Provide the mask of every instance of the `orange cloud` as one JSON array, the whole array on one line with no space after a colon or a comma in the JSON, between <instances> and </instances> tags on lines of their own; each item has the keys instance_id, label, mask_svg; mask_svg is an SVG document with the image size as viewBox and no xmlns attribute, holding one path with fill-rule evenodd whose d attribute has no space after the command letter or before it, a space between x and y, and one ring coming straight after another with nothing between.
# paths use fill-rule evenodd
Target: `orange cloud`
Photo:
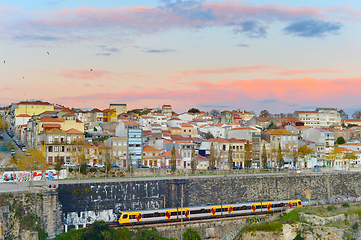
<instances>
[{"instance_id":1,"label":"orange cloud","mask_svg":"<svg viewBox=\"0 0 361 240\"><path fill-rule=\"evenodd\" d=\"M197 81L189 83L186 89L175 89L171 90L164 88L156 88L144 90L140 89L128 89L121 92L111 93L108 92L77 96L65 97L57 100L61 101L91 101L95 104L105 104L118 101L133 104L137 103L137 107L149 106L149 102L158 102L162 103L173 102L177 102L177 105L185 109L189 106L208 106L225 105L238 108L247 106L247 109L258 109L265 108L266 100L272 100L272 104L276 104L279 112L283 109L288 109L292 106L307 106L311 105L325 106L346 107L361 100L359 93L361 89L361 78L329 79L318 79L306 77L302 79L295 78L289 79L257 79L226 81L220 81L216 83L211 83L204 81Z\"/></svg>"}]
</instances>

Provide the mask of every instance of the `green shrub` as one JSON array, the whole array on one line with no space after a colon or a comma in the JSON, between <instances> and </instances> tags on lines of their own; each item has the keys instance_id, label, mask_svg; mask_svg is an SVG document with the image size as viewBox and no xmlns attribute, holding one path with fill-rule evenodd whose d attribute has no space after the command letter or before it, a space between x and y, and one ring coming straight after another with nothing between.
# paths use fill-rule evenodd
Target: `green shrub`
<instances>
[{"instance_id":1,"label":"green shrub","mask_svg":"<svg viewBox=\"0 0 361 240\"><path fill-rule=\"evenodd\" d=\"M292 240L304 240L304 238L299 234Z\"/></svg>"},{"instance_id":2,"label":"green shrub","mask_svg":"<svg viewBox=\"0 0 361 240\"><path fill-rule=\"evenodd\" d=\"M264 232L277 232L282 231L282 228L283 224L279 222L271 222L269 223L264 223L256 225L250 225L245 228L245 232L266 231Z\"/></svg>"},{"instance_id":3,"label":"green shrub","mask_svg":"<svg viewBox=\"0 0 361 240\"><path fill-rule=\"evenodd\" d=\"M197 231L193 230L190 228L188 228L188 230L182 234L184 238L182 239L187 240L201 240L201 236L200 235Z\"/></svg>"},{"instance_id":4,"label":"green shrub","mask_svg":"<svg viewBox=\"0 0 361 240\"><path fill-rule=\"evenodd\" d=\"M327 210L329 211L333 211L337 208L333 205L331 205L327 207Z\"/></svg>"},{"instance_id":5,"label":"green shrub","mask_svg":"<svg viewBox=\"0 0 361 240\"><path fill-rule=\"evenodd\" d=\"M278 221L282 223L293 224L300 221L298 214L299 211L298 210L294 210L286 214L281 215Z\"/></svg>"},{"instance_id":6,"label":"green shrub","mask_svg":"<svg viewBox=\"0 0 361 240\"><path fill-rule=\"evenodd\" d=\"M97 168L92 167L92 169L91 167L89 171L92 173L96 173L97 172Z\"/></svg>"},{"instance_id":7,"label":"green shrub","mask_svg":"<svg viewBox=\"0 0 361 240\"><path fill-rule=\"evenodd\" d=\"M70 174L71 173L73 172L73 168L70 168L68 169Z\"/></svg>"},{"instance_id":8,"label":"green shrub","mask_svg":"<svg viewBox=\"0 0 361 240\"><path fill-rule=\"evenodd\" d=\"M87 172L87 164L86 163L82 163L80 167L80 171L84 176Z\"/></svg>"},{"instance_id":9,"label":"green shrub","mask_svg":"<svg viewBox=\"0 0 361 240\"><path fill-rule=\"evenodd\" d=\"M350 207L349 203L343 203L342 206L345 207Z\"/></svg>"}]
</instances>

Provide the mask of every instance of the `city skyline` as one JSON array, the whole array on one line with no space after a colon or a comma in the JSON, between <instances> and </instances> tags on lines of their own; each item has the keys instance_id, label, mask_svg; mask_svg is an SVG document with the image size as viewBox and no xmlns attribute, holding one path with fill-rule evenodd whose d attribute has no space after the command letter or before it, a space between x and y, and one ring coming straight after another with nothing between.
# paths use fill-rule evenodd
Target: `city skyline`
<instances>
[{"instance_id":1,"label":"city skyline","mask_svg":"<svg viewBox=\"0 0 361 240\"><path fill-rule=\"evenodd\" d=\"M273 2L264 0L250 1L121 1L123 5L116 5L114 1L40 1L36 3L20 0L11 1L5 0L0 6L1 25L0 29L1 91L0 104L4 106L21 100L38 99L78 108L108 108L109 103L127 103L129 109L170 104L177 113L193 107L208 111L214 108L221 110L243 109L258 112L267 108L271 113L290 112L297 110L313 110L318 107L333 107L344 110L350 115L359 108L361 86L359 44L360 35L361 3L354 1L345 4L341 1L288 1Z\"/></svg>"}]
</instances>

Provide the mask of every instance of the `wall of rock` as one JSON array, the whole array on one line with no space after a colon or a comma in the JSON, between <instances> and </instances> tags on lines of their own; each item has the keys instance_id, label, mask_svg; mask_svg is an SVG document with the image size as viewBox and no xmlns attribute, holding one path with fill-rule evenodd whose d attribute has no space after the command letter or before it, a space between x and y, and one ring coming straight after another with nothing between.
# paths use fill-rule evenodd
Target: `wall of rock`
<instances>
[{"instance_id":1,"label":"wall of rock","mask_svg":"<svg viewBox=\"0 0 361 240\"><path fill-rule=\"evenodd\" d=\"M117 211L122 210L150 209L176 207L180 206L182 197L184 206L196 206L210 204L233 203L267 200L290 199L299 199L304 200L309 197L313 200L323 200L333 198L355 198L361 196L361 173L343 173L319 174L305 175L272 175L251 177L247 176L227 177L223 176L215 177L154 180L147 181L111 182L76 184L59 184L59 200L62 206L63 223L67 225L77 225L90 224L96 220L115 221Z\"/></svg>"}]
</instances>

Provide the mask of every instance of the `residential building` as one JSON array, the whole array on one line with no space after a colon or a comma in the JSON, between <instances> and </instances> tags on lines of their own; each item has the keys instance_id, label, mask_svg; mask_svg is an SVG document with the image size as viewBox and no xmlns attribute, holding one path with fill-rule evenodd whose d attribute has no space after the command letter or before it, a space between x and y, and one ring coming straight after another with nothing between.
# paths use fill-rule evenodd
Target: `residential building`
<instances>
[{"instance_id":1,"label":"residential building","mask_svg":"<svg viewBox=\"0 0 361 240\"><path fill-rule=\"evenodd\" d=\"M317 108L316 111L317 112L319 113L319 119L321 128L322 127L328 127L334 124L341 124L341 118L336 108Z\"/></svg>"},{"instance_id":2,"label":"residential building","mask_svg":"<svg viewBox=\"0 0 361 240\"><path fill-rule=\"evenodd\" d=\"M247 141L243 139L241 140L233 138L228 140L229 141L232 148L233 156L232 155L233 161L233 167L237 166L240 167L244 168L245 166L244 157L245 145Z\"/></svg>"},{"instance_id":3,"label":"residential building","mask_svg":"<svg viewBox=\"0 0 361 240\"><path fill-rule=\"evenodd\" d=\"M233 138L240 139L244 139L250 141L248 142L252 142L252 138L253 134L255 134L259 135L261 132L259 129L251 127L244 127L240 128L234 128L228 129L227 138L229 139Z\"/></svg>"},{"instance_id":4,"label":"residential building","mask_svg":"<svg viewBox=\"0 0 361 240\"><path fill-rule=\"evenodd\" d=\"M328 155L332 152L334 147L335 137L334 133L328 130L329 129L317 128L310 128L303 130L303 138L304 140L313 142L316 144L317 158L321 160L327 160L327 155Z\"/></svg>"},{"instance_id":5,"label":"residential building","mask_svg":"<svg viewBox=\"0 0 361 240\"><path fill-rule=\"evenodd\" d=\"M198 135L198 131L195 129L193 125L186 123L182 123L180 124L182 135L185 135L191 137L195 135Z\"/></svg>"},{"instance_id":6,"label":"residential building","mask_svg":"<svg viewBox=\"0 0 361 240\"><path fill-rule=\"evenodd\" d=\"M110 103L109 108L111 110L115 110L115 114L118 115L123 113L127 113L127 104L123 103Z\"/></svg>"},{"instance_id":7,"label":"residential building","mask_svg":"<svg viewBox=\"0 0 361 240\"><path fill-rule=\"evenodd\" d=\"M116 159L116 163L118 163L120 167L127 168L128 145L128 137L126 136L114 136L116 137L111 137L105 140L104 143L106 146L110 147L110 153L113 158Z\"/></svg>"},{"instance_id":8,"label":"residential building","mask_svg":"<svg viewBox=\"0 0 361 240\"><path fill-rule=\"evenodd\" d=\"M173 118L172 117L172 109L171 105L163 105L162 108L162 113L166 118L167 119Z\"/></svg>"},{"instance_id":9,"label":"residential building","mask_svg":"<svg viewBox=\"0 0 361 240\"><path fill-rule=\"evenodd\" d=\"M207 170L209 166L209 159L198 154L196 155L197 169L202 170Z\"/></svg>"},{"instance_id":10,"label":"residential building","mask_svg":"<svg viewBox=\"0 0 361 240\"><path fill-rule=\"evenodd\" d=\"M305 126L309 126L315 128L321 127L320 126L320 120L319 113L316 111L295 111L292 116L297 118L304 123Z\"/></svg>"},{"instance_id":11,"label":"residential building","mask_svg":"<svg viewBox=\"0 0 361 240\"><path fill-rule=\"evenodd\" d=\"M143 163L141 164L148 166L156 166L161 167L161 162L159 161L161 157L160 156L161 150L158 149L148 145L143 147Z\"/></svg>"},{"instance_id":12,"label":"residential building","mask_svg":"<svg viewBox=\"0 0 361 240\"><path fill-rule=\"evenodd\" d=\"M117 115L117 113L115 109L105 109L107 110L103 110L103 118L104 122L116 122L118 120Z\"/></svg>"}]
</instances>

